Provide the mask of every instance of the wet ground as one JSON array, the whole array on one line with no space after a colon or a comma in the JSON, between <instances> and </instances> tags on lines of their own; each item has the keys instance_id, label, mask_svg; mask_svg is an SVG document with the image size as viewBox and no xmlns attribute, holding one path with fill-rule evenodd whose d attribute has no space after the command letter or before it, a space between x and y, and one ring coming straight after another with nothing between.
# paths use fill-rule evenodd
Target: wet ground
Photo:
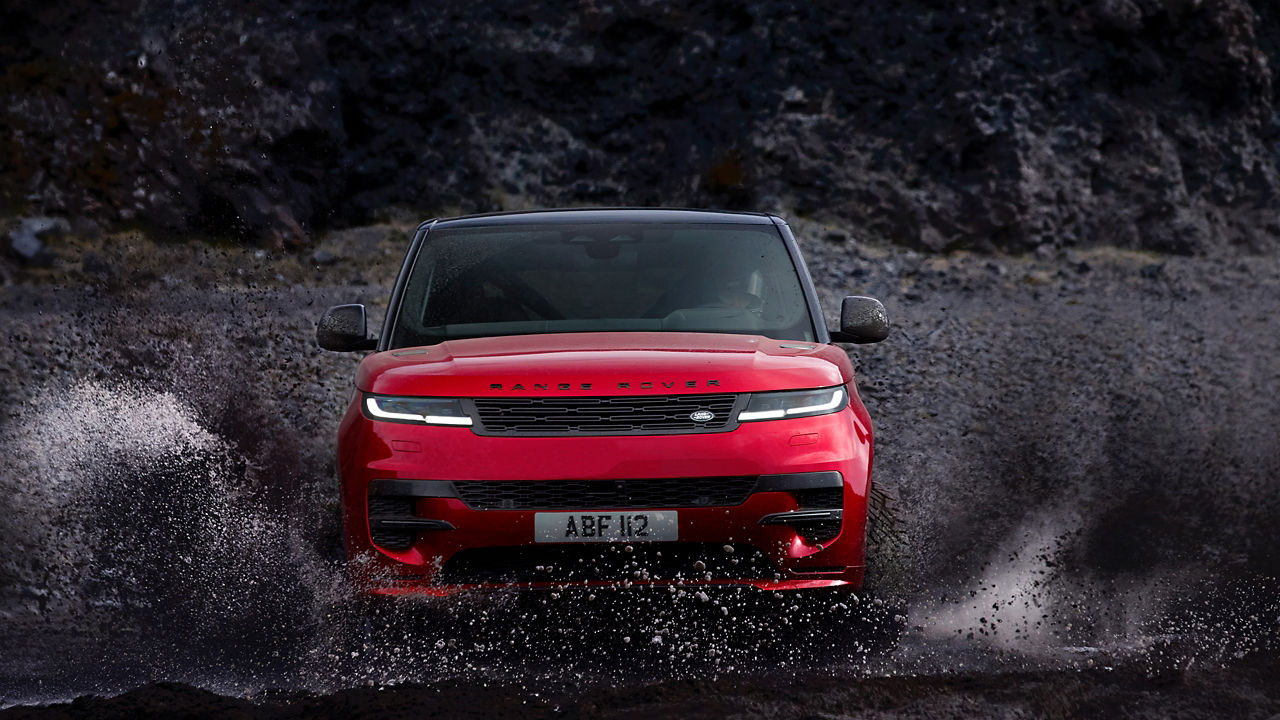
<instances>
[{"instance_id":1,"label":"wet ground","mask_svg":"<svg viewBox=\"0 0 1280 720\"><path fill-rule=\"evenodd\" d=\"M350 609L337 549L332 440L356 359L315 349L312 323L330 303L382 303L405 241L404 228L371 227L331 236L332 265L232 248L163 245L124 235L90 243L64 241L54 270L11 270L15 284L0 288L0 400L0 701L9 706L64 703L83 694L117 698L6 713L130 714L139 709L276 716L382 710L392 714L585 715L991 715L1271 716L1279 712L1280 602L1280 408L1273 399L1280 382L1280 263L1263 258L1185 259L1103 250L1038 258L926 257L898 249L829 243L821 226L796 224L828 309L846 292L882 296L897 327L889 342L853 352L864 398L877 424L876 478L899 488L907 538L882 595L837 607L771 598L644 593L498 598L394 609L372 619Z\"/></svg>"},{"instance_id":2,"label":"wet ground","mask_svg":"<svg viewBox=\"0 0 1280 720\"><path fill-rule=\"evenodd\" d=\"M803 677L743 676L722 679L676 680L618 688L594 687L578 692L541 692L522 687L474 681L375 688L354 688L319 697L284 693L250 699L228 697L185 685L161 684L135 690L111 699L89 698L49 708L18 708L0 712L11 718L130 718L148 716L292 718L425 717L489 718L594 717L749 717L828 718L881 716L907 718L973 717L1273 717L1279 707L1275 678L1280 668L1272 661L1151 677L1131 669L968 674L855 679L839 674L811 674Z\"/></svg>"}]
</instances>

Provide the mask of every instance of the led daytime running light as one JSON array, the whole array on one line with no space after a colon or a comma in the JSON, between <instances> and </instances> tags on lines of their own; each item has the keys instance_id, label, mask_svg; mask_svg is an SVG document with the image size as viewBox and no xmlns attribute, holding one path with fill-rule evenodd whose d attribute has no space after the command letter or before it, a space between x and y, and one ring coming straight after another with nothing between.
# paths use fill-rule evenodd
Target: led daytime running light
<instances>
[{"instance_id":1,"label":"led daytime running light","mask_svg":"<svg viewBox=\"0 0 1280 720\"><path fill-rule=\"evenodd\" d=\"M743 422L762 420L777 419L790 416L822 414L837 408L845 399L844 388L837 387L832 390L832 395L830 399L818 404L795 407L756 411L744 411L738 414L738 421Z\"/></svg>"},{"instance_id":2,"label":"led daytime running light","mask_svg":"<svg viewBox=\"0 0 1280 720\"><path fill-rule=\"evenodd\" d=\"M473 425L471 417L459 417L432 415L424 415L409 413L401 413L385 411L380 408L375 397L366 397L366 408L371 416L383 419L420 422L425 424L440 425L469 426Z\"/></svg>"},{"instance_id":3,"label":"led daytime running light","mask_svg":"<svg viewBox=\"0 0 1280 720\"><path fill-rule=\"evenodd\" d=\"M824 403L818 405L790 408L786 410L786 415L794 415L802 413L817 412L822 412L836 408L842 402L844 393L842 388L836 388L833 392L830 400Z\"/></svg>"},{"instance_id":4,"label":"led daytime running light","mask_svg":"<svg viewBox=\"0 0 1280 720\"><path fill-rule=\"evenodd\" d=\"M764 411L741 412L738 417L739 421L747 421L782 418L786 415L785 411L780 409Z\"/></svg>"}]
</instances>

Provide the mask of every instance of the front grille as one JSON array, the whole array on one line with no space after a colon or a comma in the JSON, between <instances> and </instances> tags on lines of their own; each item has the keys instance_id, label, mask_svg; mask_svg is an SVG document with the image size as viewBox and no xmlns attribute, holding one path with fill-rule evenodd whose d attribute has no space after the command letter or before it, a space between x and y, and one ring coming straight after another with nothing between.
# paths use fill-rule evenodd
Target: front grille
<instances>
[{"instance_id":1,"label":"front grille","mask_svg":"<svg viewBox=\"0 0 1280 720\"><path fill-rule=\"evenodd\" d=\"M702 433L729 431L737 427L735 407L739 397L734 394L682 395L575 397L481 398L473 399L478 421L472 430L481 435L519 436ZM696 421L690 416L699 412L711 412L711 420Z\"/></svg>"},{"instance_id":2,"label":"front grille","mask_svg":"<svg viewBox=\"0 0 1280 720\"><path fill-rule=\"evenodd\" d=\"M758 480L755 476L606 480L495 481L461 481L453 483L460 497L472 510L567 510L707 507L740 505L750 495Z\"/></svg>"},{"instance_id":3,"label":"front grille","mask_svg":"<svg viewBox=\"0 0 1280 720\"><path fill-rule=\"evenodd\" d=\"M635 582L671 580L741 579L776 578L779 573L777 567L757 549L739 543L730 554L723 545L696 543L652 543L629 546L617 544L600 544L497 547L465 549L455 554L444 565L436 581L447 584L610 581L615 582Z\"/></svg>"}]
</instances>

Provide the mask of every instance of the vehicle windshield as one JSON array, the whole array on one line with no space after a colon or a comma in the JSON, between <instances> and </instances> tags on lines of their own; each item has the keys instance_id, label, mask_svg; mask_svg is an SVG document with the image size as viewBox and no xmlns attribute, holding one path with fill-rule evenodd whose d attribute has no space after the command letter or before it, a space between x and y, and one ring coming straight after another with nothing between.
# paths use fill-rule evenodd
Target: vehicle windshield
<instances>
[{"instance_id":1,"label":"vehicle windshield","mask_svg":"<svg viewBox=\"0 0 1280 720\"><path fill-rule=\"evenodd\" d=\"M773 225L606 223L553 225L541 224L432 229L423 243L406 284L392 332L390 348L432 344L453 339L522 334L616 331L666 331L753 334L780 339L814 341L815 334L798 273L779 232Z\"/></svg>"}]
</instances>

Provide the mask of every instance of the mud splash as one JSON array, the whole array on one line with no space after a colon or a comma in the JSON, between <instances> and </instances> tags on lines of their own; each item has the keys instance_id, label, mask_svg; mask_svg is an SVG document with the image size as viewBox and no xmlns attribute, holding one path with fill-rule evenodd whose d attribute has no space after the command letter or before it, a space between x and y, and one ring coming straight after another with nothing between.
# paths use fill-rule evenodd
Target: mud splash
<instances>
[{"instance_id":1,"label":"mud splash","mask_svg":"<svg viewBox=\"0 0 1280 720\"><path fill-rule=\"evenodd\" d=\"M1266 313L1244 314L1230 327L1211 321L1218 309L1276 289L1208 264L1166 269L1158 282L1137 281L1124 265L1043 287L1016 278L992 285L985 258L934 273L916 256L827 258L831 278L865 277L857 288L829 278L824 292L928 293L928 303L890 305L900 333L885 348L858 353L864 395L878 422L877 477L899 481L911 550L895 566L897 595L809 605L772 597L655 593L568 593L389 607L373 613L352 606L338 554L331 444L352 362L310 348L310 327L319 306L354 298L345 290L307 288L182 290L169 281L103 302L93 295L17 286L0 290L0 304L16 342L0 349L0 364L15 369L0 430L0 597L0 698L6 704L54 702L86 693L111 694L167 679L230 695L467 680L547 692L683 678L698 680L833 672L850 679L1116 667L1148 673L1275 654L1280 646L1280 608L1272 525L1277 463L1275 407L1257 400L1275 377L1280 340ZM1079 341L1085 331L1126 337L1117 347ZM1187 285L1196 273L1215 277L1217 295ZM135 329L138 308L147 308L145 333ZM262 318L260 328L244 328L245 316Z\"/></svg>"},{"instance_id":2,"label":"mud splash","mask_svg":"<svg viewBox=\"0 0 1280 720\"><path fill-rule=\"evenodd\" d=\"M1271 648L1280 607L1255 601L1271 589L1250 585L1210 593L1204 577L1130 577L1107 588L1062 573L1062 557L1078 533L1062 525L1074 515L1060 508L1041 511L995 549L982 575L948 593L942 585L925 586L885 603L810 605L755 595L565 593L391 605L372 610L352 606L341 568L304 537L306 518L289 517L252 489L256 462L199 423L200 413L170 394L86 383L36 398L30 421L5 439L4 454L18 471L5 476L5 541L20 549L5 564L4 612L7 643L21 652L3 671L6 703L54 702L85 693L114 694L157 679L176 680L232 696L278 688L322 692L371 684L386 686L478 678L563 692L565 688L758 673L799 675L833 664L852 677L1142 665L1160 669L1191 661L1222 663ZM906 612L907 631L900 643L885 642L901 625ZM1198 606L1184 602L1189 590L1204 595Z\"/></svg>"},{"instance_id":3,"label":"mud splash","mask_svg":"<svg viewBox=\"0 0 1280 720\"><path fill-rule=\"evenodd\" d=\"M23 702L41 699L10 694L34 681L59 697L66 692L117 692L150 678L167 677L221 690L276 684L291 671L301 638L316 625L316 606L337 587L335 575L303 537L303 518L288 515L254 491L255 458L241 456L233 445L201 424L199 413L171 394L85 382L61 392L46 391L31 399L24 422L4 438L3 455L10 470L0 480L0 490L5 496L4 540L7 546L3 603L5 635L11 647L24 649L4 671L6 697Z\"/></svg>"}]
</instances>

